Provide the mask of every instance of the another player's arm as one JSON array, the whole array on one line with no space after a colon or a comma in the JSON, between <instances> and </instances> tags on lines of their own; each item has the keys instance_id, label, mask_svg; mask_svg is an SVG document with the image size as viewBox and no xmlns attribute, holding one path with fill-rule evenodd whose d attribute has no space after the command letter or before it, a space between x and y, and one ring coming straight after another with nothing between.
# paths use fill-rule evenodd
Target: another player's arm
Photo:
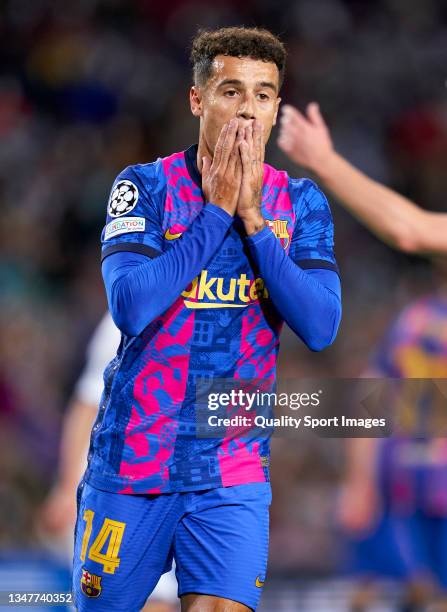
<instances>
[{"instance_id":1,"label":"another player's arm","mask_svg":"<svg viewBox=\"0 0 447 612\"><path fill-rule=\"evenodd\" d=\"M76 510L75 497L76 488L81 477L82 467L85 462L89 437L97 411L97 406L86 402L74 396L70 403L63 421L58 471L55 483L43 505L39 513L43 526L50 532L62 532L70 522L74 523Z\"/></svg>"},{"instance_id":2,"label":"another player's arm","mask_svg":"<svg viewBox=\"0 0 447 612\"><path fill-rule=\"evenodd\" d=\"M208 158L203 158L202 181L204 194L208 203L181 238L165 253L155 253L154 259L149 259L144 255L132 252L116 252L104 259L102 269L110 310L117 326L127 335L136 336L154 319L169 308L192 280L197 276L219 247L232 221L236 208L241 178L241 165L238 151L239 141L237 120L233 120L224 126L219 138L212 161Z\"/></svg>"},{"instance_id":3,"label":"another player's arm","mask_svg":"<svg viewBox=\"0 0 447 612\"><path fill-rule=\"evenodd\" d=\"M351 532L361 531L370 528L372 524L377 518L381 504L377 475L377 459L379 440L375 438L353 438L345 440L346 460L346 466L340 494L337 513L339 522L344 529Z\"/></svg>"},{"instance_id":4,"label":"another player's arm","mask_svg":"<svg viewBox=\"0 0 447 612\"><path fill-rule=\"evenodd\" d=\"M345 440L345 466L337 511L338 522L346 531L355 533L370 529L377 520L382 509L382 500L378 473L378 457L382 441L378 438L351 438ZM378 364L369 368L362 374L362 378L382 378L395 375L395 372L389 370Z\"/></svg>"},{"instance_id":5,"label":"another player's arm","mask_svg":"<svg viewBox=\"0 0 447 612\"><path fill-rule=\"evenodd\" d=\"M339 203L382 240L391 246L404 252L424 254L447 254L447 214L430 212L422 209L413 202L365 175L334 150L329 130L321 115L317 104L313 103L307 107L307 116L291 106L284 106L281 121L281 127L278 144L291 160L315 173L321 183L335 195Z\"/></svg>"},{"instance_id":6,"label":"another player's arm","mask_svg":"<svg viewBox=\"0 0 447 612\"><path fill-rule=\"evenodd\" d=\"M39 518L46 529L54 533L63 531L70 523L74 523L76 512L76 489L86 464L87 454L91 430L98 411L98 405L103 387L102 376L105 365L113 358L120 340L120 334L109 318L108 312L97 327L89 343L86 364L80 376L68 405L66 413L63 417L58 466L55 482L41 509Z\"/></svg>"}]
</instances>

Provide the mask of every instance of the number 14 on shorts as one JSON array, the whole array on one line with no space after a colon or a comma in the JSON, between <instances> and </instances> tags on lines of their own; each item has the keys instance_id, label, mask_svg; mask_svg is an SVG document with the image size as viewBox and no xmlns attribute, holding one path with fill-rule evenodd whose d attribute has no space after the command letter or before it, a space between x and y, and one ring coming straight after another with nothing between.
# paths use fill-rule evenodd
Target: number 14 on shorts
<instances>
[{"instance_id":1,"label":"number 14 on shorts","mask_svg":"<svg viewBox=\"0 0 447 612\"><path fill-rule=\"evenodd\" d=\"M114 574L120 563L120 559L118 556L124 533L126 523L105 518L100 530L90 547L88 551L88 558L102 565L104 573ZM86 509L83 515L83 519L86 524L82 541L82 545L80 557L81 561L85 561L93 528L94 511ZM108 542L106 552L102 552Z\"/></svg>"}]
</instances>

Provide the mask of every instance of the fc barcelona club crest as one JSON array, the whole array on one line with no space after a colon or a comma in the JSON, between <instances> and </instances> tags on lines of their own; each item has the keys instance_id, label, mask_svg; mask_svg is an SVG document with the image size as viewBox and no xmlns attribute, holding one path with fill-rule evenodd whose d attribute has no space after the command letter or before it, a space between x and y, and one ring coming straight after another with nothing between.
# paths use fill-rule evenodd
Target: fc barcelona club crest
<instances>
[{"instance_id":1,"label":"fc barcelona club crest","mask_svg":"<svg viewBox=\"0 0 447 612\"><path fill-rule=\"evenodd\" d=\"M287 229L288 220L277 219L273 220L266 220L267 226L272 230L274 234L279 240L283 248L287 249L290 240L289 235Z\"/></svg>"},{"instance_id":2,"label":"fc barcelona club crest","mask_svg":"<svg viewBox=\"0 0 447 612\"><path fill-rule=\"evenodd\" d=\"M86 570L82 568L81 583L81 589L84 594L88 597L94 598L99 596L102 590L101 581L102 577L92 574Z\"/></svg>"}]
</instances>

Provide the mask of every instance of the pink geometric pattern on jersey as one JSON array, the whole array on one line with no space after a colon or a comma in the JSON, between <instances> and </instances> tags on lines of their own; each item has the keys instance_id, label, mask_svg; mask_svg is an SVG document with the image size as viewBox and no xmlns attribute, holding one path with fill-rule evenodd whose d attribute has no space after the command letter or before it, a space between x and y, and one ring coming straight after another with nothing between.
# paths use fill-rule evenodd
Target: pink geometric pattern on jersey
<instances>
[{"instance_id":1,"label":"pink geometric pattern on jersey","mask_svg":"<svg viewBox=\"0 0 447 612\"><path fill-rule=\"evenodd\" d=\"M177 172L171 172L171 167L176 166L175 162L180 161L184 153L180 152L172 155L168 157L162 159L162 166L166 177L169 177L170 181L174 182L175 186L181 175L181 168L179 168ZM175 208L174 203L173 192L168 187L167 191L165 203L165 211L168 213L172 212ZM186 167L184 170L187 173Z\"/></svg>"},{"instance_id":2,"label":"pink geometric pattern on jersey","mask_svg":"<svg viewBox=\"0 0 447 612\"><path fill-rule=\"evenodd\" d=\"M264 471L261 465L261 461L259 449L259 442L254 442L248 447L242 440L234 439L224 439L219 447L218 458L222 481L222 486L231 486L242 483L261 482L266 482L266 477Z\"/></svg>"},{"instance_id":3,"label":"pink geometric pattern on jersey","mask_svg":"<svg viewBox=\"0 0 447 612\"><path fill-rule=\"evenodd\" d=\"M274 381L277 352L279 344L279 334L283 323L277 322L273 332L264 328L265 324L262 314L261 306L257 304L248 308L242 319L242 324L239 356L236 367L234 379L270 379Z\"/></svg>"},{"instance_id":4,"label":"pink geometric pattern on jersey","mask_svg":"<svg viewBox=\"0 0 447 612\"><path fill-rule=\"evenodd\" d=\"M167 463L174 452L174 441L178 422L174 414L165 414L170 411L165 405L161 406L155 394L161 388L171 397L171 406L179 408L185 394L189 361L189 352L184 350L190 343L194 327L194 312L188 316L181 327L177 328L174 336L170 331L172 323L183 309L183 300L179 298L165 314L163 324L155 339L155 351L159 355L159 359L150 358L136 378L134 386L134 397L135 401L125 433L125 445L133 451L133 462L122 460L120 466L120 474L133 479L146 478L159 473L164 483L169 479ZM160 488L153 488L150 493L161 492ZM180 351L175 351L176 347L181 347ZM149 460L142 460L150 456ZM141 414L142 407L145 412Z\"/></svg>"},{"instance_id":5,"label":"pink geometric pattern on jersey","mask_svg":"<svg viewBox=\"0 0 447 612\"><path fill-rule=\"evenodd\" d=\"M180 152L163 159L162 164L165 175L168 179L167 183L166 202L163 222L164 230L175 224L186 226L197 216L204 204L200 190L195 188L184 162L184 153ZM186 206L179 208L176 204L176 200L184 202Z\"/></svg>"}]
</instances>

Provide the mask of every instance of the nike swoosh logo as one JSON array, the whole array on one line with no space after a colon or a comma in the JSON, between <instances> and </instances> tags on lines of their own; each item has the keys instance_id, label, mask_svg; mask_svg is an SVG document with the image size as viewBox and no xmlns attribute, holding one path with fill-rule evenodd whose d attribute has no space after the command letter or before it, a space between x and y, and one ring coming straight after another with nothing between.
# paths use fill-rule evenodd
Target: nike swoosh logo
<instances>
[{"instance_id":1,"label":"nike swoosh logo","mask_svg":"<svg viewBox=\"0 0 447 612\"><path fill-rule=\"evenodd\" d=\"M178 233L171 233L171 229L167 229L164 236L167 240L173 240L178 239L181 235L182 237L182 232Z\"/></svg>"},{"instance_id":2,"label":"nike swoosh logo","mask_svg":"<svg viewBox=\"0 0 447 612\"><path fill-rule=\"evenodd\" d=\"M261 578L257 577L255 583L256 587L261 588L264 586L265 581L259 579Z\"/></svg>"}]
</instances>

